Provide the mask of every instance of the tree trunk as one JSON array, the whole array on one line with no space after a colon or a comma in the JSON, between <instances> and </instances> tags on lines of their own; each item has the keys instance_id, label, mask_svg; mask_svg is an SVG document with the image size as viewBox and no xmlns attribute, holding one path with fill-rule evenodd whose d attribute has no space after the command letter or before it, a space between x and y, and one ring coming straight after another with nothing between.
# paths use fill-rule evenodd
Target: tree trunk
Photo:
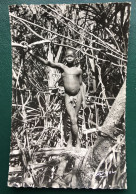
<instances>
[{"instance_id":1,"label":"tree trunk","mask_svg":"<svg viewBox=\"0 0 136 194\"><path fill-rule=\"evenodd\" d=\"M126 81L124 81L124 83L113 104L103 124L101 128L101 132L105 133L104 134L104 136L98 136L97 140L95 142L93 152L93 165L99 166L98 165L100 162L106 155L110 147L113 146L114 142L113 143L114 135L114 131L116 130L116 126L119 122L121 118L125 112L126 93ZM106 133L106 137L105 135Z\"/></svg>"},{"instance_id":2,"label":"tree trunk","mask_svg":"<svg viewBox=\"0 0 136 194\"><path fill-rule=\"evenodd\" d=\"M122 116L125 112L126 95L126 80L125 80L123 85L114 102L103 124L101 131L107 134L112 137L114 137L113 132L114 132L115 124L116 126L119 122Z\"/></svg>"}]
</instances>

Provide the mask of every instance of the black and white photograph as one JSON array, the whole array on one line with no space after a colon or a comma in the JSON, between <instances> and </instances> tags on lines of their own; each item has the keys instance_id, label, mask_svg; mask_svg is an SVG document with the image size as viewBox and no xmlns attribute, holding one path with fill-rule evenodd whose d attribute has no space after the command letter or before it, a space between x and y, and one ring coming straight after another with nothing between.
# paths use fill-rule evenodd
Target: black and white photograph
<instances>
[{"instance_id":1,"label":"black and white photograph","mask_svg":"<svg viewBox=\"0 0 136 194\"><path fill-rule=\"evenodd\" d=\"M11 37L12 73L12 97L11 130L8 183L9 187L57 188L116 189L127 189L125 120L126 97L127 57L128 49L129 27L131 7L131 3L104 3L72 4L18 5L14 4L9 6L9 17Z\"/></svg>"}]
</instances>

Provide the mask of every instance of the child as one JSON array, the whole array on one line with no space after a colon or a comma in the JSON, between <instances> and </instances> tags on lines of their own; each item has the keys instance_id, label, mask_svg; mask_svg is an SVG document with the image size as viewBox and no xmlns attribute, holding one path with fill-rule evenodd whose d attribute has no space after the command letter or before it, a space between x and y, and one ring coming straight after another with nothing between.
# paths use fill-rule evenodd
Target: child
<instances>
[{"instance_id":1,"label":"child","mask_svg":"<svg viewBox=\"0 0 136 194\"><path fill-rule=\"evenodd\" d=\"M74 51L72 49L68 49L66 52L66 54L65 59L67 64L65 65L61 63L56 63L44 60L44 59L38 56L35 56L31 50L29 53L44 64L53 68L57 68L61 70L64 85L65 93L65 103L66 109L70 117L71 123L72 123L72 127L67 145L70 149L72 146L72 140L75 140L77 149L78 149L81 147L79 138L78 133L77 116L82 103L83 101L83 106L85 106L85 85L82 81L82 70L78 67L75 66L75 60L76 56Z\"/></svg>"}]
</instances>

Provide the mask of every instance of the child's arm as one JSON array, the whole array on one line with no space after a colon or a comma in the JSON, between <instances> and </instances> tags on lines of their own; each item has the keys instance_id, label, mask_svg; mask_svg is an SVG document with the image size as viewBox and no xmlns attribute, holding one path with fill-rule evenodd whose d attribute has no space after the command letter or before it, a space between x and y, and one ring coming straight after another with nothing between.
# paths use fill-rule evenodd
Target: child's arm
<instances>
[{"instance_id":1,"label":"child's arm","mask_svg":"<svg viewBox=\"0 0 136 194\"><path fill-rule=\"evenodd\" d=\"M45 60L41 57L36 55L33 55L35 54L31 51L33 50L30 50L29 53L39 61L43 63L45 65L49 66L53 68L59 68L63 69L66 67L61 63L56 63Z\"/></svg>"}]
</instances>

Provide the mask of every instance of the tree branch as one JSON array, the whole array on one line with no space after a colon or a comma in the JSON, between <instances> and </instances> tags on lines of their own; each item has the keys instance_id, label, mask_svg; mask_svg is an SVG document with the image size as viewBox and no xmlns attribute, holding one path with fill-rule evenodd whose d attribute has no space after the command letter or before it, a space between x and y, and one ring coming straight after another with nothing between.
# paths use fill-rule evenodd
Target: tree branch
<instances>
[{"instance_id":1,"label":"tree branch","mask_svg":"<svg viewBox=\"0 0 136 194\"><path fill-rule=\"evenodd\" d=\"M53 17L66 26L70 29L77 33L78 34L82 37L90 41L90 39L86 37L82 34L70 26L66 24L68 23L62 21L49 12L42 8L44 11ZM106 46L102 44L95 41L95 44L97 44L107 49L108 47L108 49L117 54L121 56L122 56L123 52L122 54L119 48L119 52L118 52L111 48L109 48L110 46L109 44L107 48L107 45Z\"/></svg>"},{"instance_id":2,"label":"tree branch","mask_svg":"<svg viewBox=\"0 0 136 194\"><path fill-rule=\"evenodd\" d=\"M24 21L30 24L38 27L46 31L61 37L69 40L77 44L81 45L90 49L97 50L97 51L101 52L101 49L97 49L93 47L86 45L77 41L63 35L57 33L44 27L42 27L38 25L26 20L13 15L13 14L10 13L9 15L21 21ZM120 58L120 60L125 61L127 60ZM103 52L101 53L105 55ZM96 58L94 56L91 57ZM116 57L115 54L114 57Z\"/></svg>"},{"instance_id":3,"label":"tree branch","mask_svg":"<svg viewBox=\"0 0 136 194\"><path fill-rule=\"evenodd\" d=\"M103 43L103 46L106 48L111 46L107 45L106 44L106 43L98 37L92 33L91 33L87 31L83 28L78 25L68 18L67 18L60 14L56 11L54 10L56 9L53 9L47 5L44 6L47 7L49 9L50 9L62 18L63 18L67 21L68 21L78 28L82 30L88 34L99 40L99 41ZM120 53L121 55L125 55L121 52L120 51L120 50L115 51L112 47L111 49L110 47L111 51L115 52L119 51L117 52ZM98 44L100 43L94 42ZM105 45L107 46L104 46Z\"/></svg>"}]
</instances>

